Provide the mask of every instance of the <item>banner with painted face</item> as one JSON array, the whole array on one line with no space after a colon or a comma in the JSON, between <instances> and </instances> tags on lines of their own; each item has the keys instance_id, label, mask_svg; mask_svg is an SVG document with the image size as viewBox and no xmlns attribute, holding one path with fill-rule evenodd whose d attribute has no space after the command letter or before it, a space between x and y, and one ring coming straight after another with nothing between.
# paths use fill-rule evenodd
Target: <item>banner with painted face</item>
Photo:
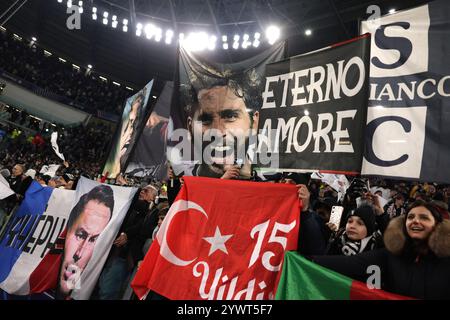
<instances>
[{"instance_id":1,"label":"banner with painted face","mask_svg":"<svg viewBox=\"0 0 450 320\"><path fill-rule=\"evenodd\" d=\"M121 225L137 189L105 185L81 177L76 191L43 187L37 181L31 184L20 207L11 218L0 236L0 288L10 294L19 295L27 295L57 288L56 299L75 299L84 300L89 299Z\"/></svg>"},{"instance_id":2,"label":"banner with painted face","mask_svg":"<svg viewBox=\"0 0 450 320\"><path fill-rule=\"evenodd\" d=\"M372 32L370 76L370 91L366 135L366 148L362 174L447 183L450 183L450 172L448 168L450 161L450 111L450 65L447 60L450 53L450 2L446 0L437 0L422 6L362 22L361 33Z\"/></svg>"},{"instance_id":3,"label":"banner with painted face","mask_svg":"<svg viewBox=\"0 0 450 320\"><path fill-rule=\"evenodd\" d=\"M149 100L153 84L153 79L141 90L126 101L121 120L117 127L115 136L111 143L111 149L105 165L103 171L102 175L111 178L116 178L118 174L124 172L130 156L138 139L139 135L146 123L149 105L150 105Z\"/></svg>"},{"instance_id":4,"label":"banner with painted face","mask_svg":"<svg viewBox=\"0 0 450 320\"><path fill-rule=\"evenodd\" d=\"M351 174L360 174L363 152L363 135L367 112L370 36L369 34L307 54L296 56L280 62L267 65L266 70L265 88L262 94L263 102L260 114L256 163L259 171L264 172L284 171L311 172L315 171Z\"/></svg>"},{"instance_id":5,"label":"banner with painted face","mask_svg":"<svg viewBox=\"0 0 450 320\"><path fill-rule=\"evenodd\" d=\"M155 179L160 181L166 178L167 174L167 162L166 151L167 131L170 114L170 108L173 92L173 82L166 82L164 88L148 118L140 136L137 142L135 150L133 152L125 173L130 176L135 176Z\"/></svg>"},{"instance_id":6,"label":"banner with painted face","mask_svg":"<svg viewBox=\"0 0 450 320\"><path fill-rule=\"evenodd\" d=\"M59 270L56 299L64 299L85 300L89 298L96 284L111 248L137 189L102 184L82 177L79 181L77 186L75 202L68 219L65 236L64 249Z\"/></svg>"},{"instance_id":7,"label":"banner with painted face","mask_svg":"<svg viewBox=\"0 0 450 320\"><path fill-rule=\"evenodd\" d=\"M229 170L235 170L234 174L243 178L249 178L251 174L251 145L255 143L258 124L259 111L262 101L264 67L268 63L279 61L284 58L284 43L280 43L249 59L242 61L228 64L212 62L203 56L194 53L182 47L179 50L179 56L175 79L168 136L167 155L176 175L188 175L214 177L221 177Z\"/></svg>"}]
</instances>

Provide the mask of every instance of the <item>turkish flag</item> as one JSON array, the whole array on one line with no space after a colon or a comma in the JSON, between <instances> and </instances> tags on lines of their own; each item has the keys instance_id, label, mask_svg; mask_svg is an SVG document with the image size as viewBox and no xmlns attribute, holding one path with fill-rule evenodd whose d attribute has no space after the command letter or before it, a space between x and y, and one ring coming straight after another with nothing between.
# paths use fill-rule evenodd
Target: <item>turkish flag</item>
<instances>
[{"instance_id":1,"label":"turkish flag","mask_svg":"<svg viewBox=\"0 0 450 320\"><path fill-rule=\"evenodd\" d=\"M167 298L189 300L198 299L221 300L241 299L252 300L273 299L275 295L277 277L281 269L284 252L288 250L296 250L299 226L300 206L296 187L292 185L216 179L197 177L184 177L185 183L168 213L157 234L156 239L148 252L131 285L139 298L143 298L151 290Z\"/></svg>"}]
</instances>

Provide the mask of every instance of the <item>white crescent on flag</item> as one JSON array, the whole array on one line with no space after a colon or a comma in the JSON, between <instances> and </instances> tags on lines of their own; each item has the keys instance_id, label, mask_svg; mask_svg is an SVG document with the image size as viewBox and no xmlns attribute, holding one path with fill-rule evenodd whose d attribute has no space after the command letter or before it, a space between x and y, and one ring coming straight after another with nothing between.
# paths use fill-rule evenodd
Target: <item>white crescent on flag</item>
<instances>
[{"instance_id":1,"label":"white crescent on flag","mask_svg":"<svg viewBox=\"0 0 450 320\"><path fill-rule=\"evenodd\" d=\"M174 202L169 211L166 218L163 222L159 231L157 235L157 241L161 244L160 248L160 252L161 256L171 263L178 266L186 266L188 265L197 259L197 257L189 261L181 259L173 253L169 246L167 242L167 234L171 223L173 219L179 212L188 210L193 209L200 211L208 220L208 216L202 207L195 203L195 202L183 200L179 200Z\"/></svg>"}]
</instances>

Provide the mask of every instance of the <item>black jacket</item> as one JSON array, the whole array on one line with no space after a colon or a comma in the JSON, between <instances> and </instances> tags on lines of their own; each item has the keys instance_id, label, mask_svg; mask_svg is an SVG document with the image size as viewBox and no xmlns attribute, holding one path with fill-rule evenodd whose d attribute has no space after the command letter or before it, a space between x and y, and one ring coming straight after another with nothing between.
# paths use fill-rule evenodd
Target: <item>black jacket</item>
<instances>
[{"instance_id":1,"label":"black jacket","mask_svg":"<svg viewBox=\"0 0 450 320\"><path fill-rule=\"evenodd\" d=\"M425 255L418 255L408 243L407 237L404 233L403 228L405 216L393 219L386 231L384 239L386 248L371 251L352 256L326 256L314 257L313 261L325 267L329 268L354 279L366 282L367 278L372 275L367 273L368 266L374 265L380 267L382 289L394 293L420 299L450 299L450 221L446 220L438 225L428 241L429 252Z\"/></svg>"},{"instance_id":2,"label":"black jacket","mask_svg":"<svg viewBox=\"0 0 450 320\"><path fill-rule=\"evenodd\" d=\"M129 209L120 229L118 236L123 232L127 235L127 243L121 247L117 247L113 245L112 254L117 255L123 258L131 258L134 263L137 261L134 258L135 252L137 252L137 248L142 248L144 242L139 238L141 228L145 218L149 213L149 203L145 201L139 200L136 197Z\"/></svg>"},{"instance_id":3,"label":"black jacket","mask_svg":"<svg viewBox=\"0 0 450 320\"><path fill-rule=\"evenodd\" d=\"M328 229L321 218L317 213L308 210L301 213L300 216L300 228L298 242L298 251L300 254L308 256L313 255L320 255L325 253L327 246L327 241L329 237L329 232L325 229Z\"/></svg>"}]
</instances>

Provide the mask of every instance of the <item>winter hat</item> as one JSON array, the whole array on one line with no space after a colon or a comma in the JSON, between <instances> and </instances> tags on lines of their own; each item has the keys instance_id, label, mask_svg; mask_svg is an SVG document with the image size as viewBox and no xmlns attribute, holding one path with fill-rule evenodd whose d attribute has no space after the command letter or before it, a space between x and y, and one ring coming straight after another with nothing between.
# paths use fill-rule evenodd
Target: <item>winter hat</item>
<instances>
[{"instance_id":1,"label":"winter hat","mask_svg":"<svg viewBox=\"0 0 450 320\"><path fill-rule=\"evenodd\" d=\"M288 172L290 173L284 173L284 178L291 179L297 184L303 184L308 185L308 184L310 180L310 174L304 173Z\"/></svg>"},{"instance_id":2,"label":"winter hat","mask_svg":"<svg viewBox=\"0 0 450 320\"><path fill-rule=\"evenodd\" d=\"M368 236L373 234L375 232L376 226L376 222L375 213L372 207L368 205L363 205L359 207L352 211L349 217L353 216L357 216L362 219L366 227Z\"/></svg>"}]
</instances>

